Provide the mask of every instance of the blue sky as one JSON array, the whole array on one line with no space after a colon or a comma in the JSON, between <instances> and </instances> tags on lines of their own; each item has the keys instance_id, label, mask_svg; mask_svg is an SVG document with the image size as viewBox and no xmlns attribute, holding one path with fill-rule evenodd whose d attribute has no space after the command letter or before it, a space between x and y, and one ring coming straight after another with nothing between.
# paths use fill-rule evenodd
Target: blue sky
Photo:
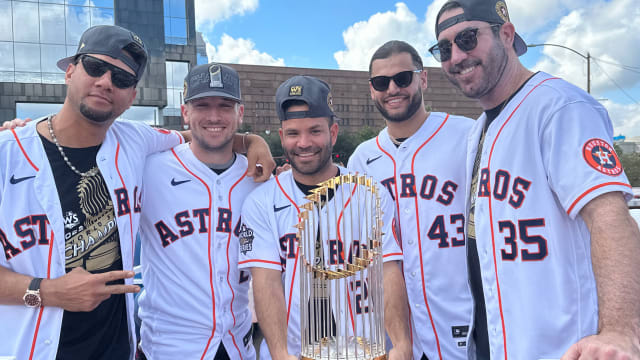
<instances>
[{"instance_id":1,"label":"blue sky","mask_svg":"<svg viewBox=\"0 0 640 360\"><path fill-rule=\"evenodd\" d=\"M378 46L391 39L406 40L419 50L426 66L439 66L426 51L435 41L433 30L436 13L445 0L420 1L342 0L307 1L301 0L195 0L197 30L203 32L210 60L221 62L319 68L365 70L371 55ZM512 0L507 2L512 20L518 33L529 43L554 43L570 47L585 55L588 51L593 58L591 65L592 94L608 109L614 125L614 135L640 136L640 4L635 0ZM564 78L586 90L586 60L565 49L549 47L530 48L521 59L524 65L534 70L542 70Z\"/></svg>"}]
</instances>

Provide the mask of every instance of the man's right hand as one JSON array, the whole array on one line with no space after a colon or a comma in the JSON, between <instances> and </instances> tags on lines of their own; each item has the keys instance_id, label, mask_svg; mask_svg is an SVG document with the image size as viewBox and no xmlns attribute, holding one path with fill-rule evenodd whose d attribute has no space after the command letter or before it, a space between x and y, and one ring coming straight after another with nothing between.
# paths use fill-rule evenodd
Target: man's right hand
<instances>
[{"instance_id":1,"label":"man's right hand","mask_svg":"<svg viewBox=\"0 0 640 360\"><path fill-rule=\"evenodd\" d=\"M91 311L97 307L101 302L107 299L113 294L136 293L141 289L136 285L117 284L109 285L107 283L118 280L131 278L136 274L132 271L113 271L97 274L93 274L88 272L82 268L77 267L68 273L58 278L52 279L46 279L42 281L40 289L43 306L51 306L63 308L64 310L77 312L82 311Z\"/></svg>"},{"instance_id":2,"label":"man's right hand","mask_svg":"<svg viewBox=\"0 0 640 360\"><path fill-rule=\"evenodd\" d=\"M16 118L16 119L11 120L9 121L5 121L0 128L0 131L8 130L13 129L17 127L22 127L32 120L31 118L21 119Z\"/></svg>"}]
</instances>

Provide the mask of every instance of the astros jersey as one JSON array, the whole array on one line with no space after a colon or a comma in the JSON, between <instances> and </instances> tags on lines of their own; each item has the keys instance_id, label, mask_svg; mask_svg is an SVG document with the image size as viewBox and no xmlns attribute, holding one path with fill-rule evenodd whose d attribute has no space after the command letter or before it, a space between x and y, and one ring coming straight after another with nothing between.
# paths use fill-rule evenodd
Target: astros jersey
<instances>
[{"instance_id":1,"label":"astros jersey","mask_svg":"<svg viewBox=\"0 0 640 360\"><path fill-rule=\"evenodd\" d=\"M246 175L247 159L239 154L230 168L218 175L194 156L187 143L168 151L150 156L146 164L143 187L141 229L141 265L146 294L140 301L142 351L151 359L213 359L221 342L232 359L254 359L255 355L251 339L251 313L247 303L251 272L238 270L238 234L240 227L240 214L243 200L256 184Z\"/></svg>"},{"instance_id":2,"label":"astros jersey","mask_svg":"<svg viewBox=\"0 0 640 360\"><path fill-rule=\"evenodd\" d=\"M475 205L475 229L492 359L525 359L560 358L567 349L582 337L596 333L598 322L598 304L590 251L590 235L579 213L583 206L598 195L613 191L632 192L612 145L612 126L606 111L595 99L573 85L544 73L538 73L527 82L488 127L481 155ZM471 130L468 144L467 171L469 184L477 147L486 118L484 113Z\"/></svg>"},{"instance_id":3,"label":"astros jersey","mask_svg":"<svg viewBox=\"0 0 640 360\"><path fill-rule=\"evenodd\" d=\"M287 312L287 341L289 354L299 355L301 350L300 335L300 290L298 282L299 265L298 250L295 225L299 222L300 205L309 201L295 183L292 171L287 171L263 184L250 194L245 202L242 215L243 222L242 229L250 235L241 239L240 268L259 267L281 271ZM402 253L394 238L391 228L393 213L389 198L381 191L381 206L383 213L383 261L402 260ZM344 256L349 257L352 244L337 244L338 240L329 240L330 244L324 246L326 262L339 261L339 246L342 245ZM336 195L322 208L328 218L338 218L333 212L342 209L333 203L344 204L349 193L336 190ZM361 288L361 298L363 305L368 301L365 283ZM363 306L358 309L351 309L352 314L345 315L358 319L353 312L366 311L367 307ZM332 234L326 239L337 239L335 229L331 229ZM264 345L261 349L261 359L268 349ZM339 168L342 174L348 173L346 169ZM353 185L339 185L348 186L350 190Z\"/></svg>"},{"instance_id":4,"label":"astros jersey","mask_svg":"<svg viewBox=\"0 0 640 360\"><path fill-rule=\"evenodd\" d=\"M464 206L465 199L464 140L472 124L471 119L433 112L426 120L419 130L397 147L392 142L385 127L378 136L359 145L349 160L349 169L370 175L387 189L395 201L398 230L404 255L404 273L411 310L413 329L413 357L419 360L423 353L430 359L466 359L466 337L470 320L472 303L467 282L464 229L465 225Z\"/></svg>"},{"instance_id":5,"label":"astros jersey","mask_svg":"<svg viewBox=\"0 0 640 360\"><path fill-rule=\"evenodd\" d=\"M15 272L35 277L56 278L65 275L65 223L53 174L41 140L36 130L39 119L22 128L0 132L0 242L4 250L0 260L0 266ZM170 148L183 140L177 132L157 131L144 124L127 121L115 121L109 129L97 155L96 161L108 189L114 207L120 242L122 263L125 270L132 270L135 235L138 229L140 210L140 189L142 182L142 172L146 155ZM14 356L18 359L55 359L57 350L64 309L55 307L29 308L22 305L0 305L0 337L3 345L0 349L0 356ZM132 359L135 352L135 336L133 316L133 294L126 294ZM125 284L132 284L132 279L126 279ZM91 243L87 242L80 245L90 247Z\"/></svg>"}]
</instances>

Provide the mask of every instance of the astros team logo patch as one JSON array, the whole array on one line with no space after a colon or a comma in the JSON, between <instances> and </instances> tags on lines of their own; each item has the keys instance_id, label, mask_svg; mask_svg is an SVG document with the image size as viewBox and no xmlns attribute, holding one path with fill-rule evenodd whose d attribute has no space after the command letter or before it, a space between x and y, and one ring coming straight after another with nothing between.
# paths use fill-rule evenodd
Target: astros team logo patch
<instances>
[{"instance_id":1,"label":"astros team logo patch","mask_svg":"<svg viewBox=\"0 0 640 360\"><path fill-rule=\"evenodd\" d=\"M618 176L622 171L622 167L620 161L611 145L607 142L601 139L594 138L587 141L583 148L583 154L584 158L589 165L601 173L612 176Z\"/></svg>"}]
</instances>

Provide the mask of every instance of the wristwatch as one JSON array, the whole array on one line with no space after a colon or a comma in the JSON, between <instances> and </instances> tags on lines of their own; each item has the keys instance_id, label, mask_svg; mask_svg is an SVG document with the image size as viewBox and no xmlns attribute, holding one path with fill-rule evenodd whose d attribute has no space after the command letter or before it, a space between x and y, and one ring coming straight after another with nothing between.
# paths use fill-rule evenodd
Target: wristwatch
<instances>
[{"instance_id":1,"label":"wristwatch","mask_svg":"<svg viewBox=\"0 0 640 360\"><path fill-rule=\"evenodd\" d=\"M23 298L25 305L28 307L36 308L41 306L40 287L41 281L44 279L35 277L37 278L33 278Z\"/></svg>"}]
</instances>

